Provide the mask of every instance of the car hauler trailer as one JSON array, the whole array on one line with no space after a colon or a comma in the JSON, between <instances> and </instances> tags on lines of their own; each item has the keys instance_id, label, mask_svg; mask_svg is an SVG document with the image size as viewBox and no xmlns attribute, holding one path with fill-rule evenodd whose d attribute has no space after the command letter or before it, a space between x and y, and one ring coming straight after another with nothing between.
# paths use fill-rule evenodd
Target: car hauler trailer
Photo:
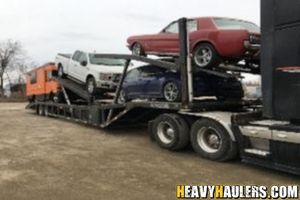
<instances>
[{"instance_id":1,"label":"car hauler trailer","mask_svg":"<svg viewBox=\"0 0 300 200\"><path fill-rule=\"evenodd\" d=\"M195 69L192 69L188 53L188 36L186 28L186 19L182 18L179 22L181 52L178 62L172 63L129 55L102 54L106 58L115 58L127 60L122 77L113 100L109 102L102 100L95 100L93 96L89 96L80 86L70 80L58 79L64 91L66 103L42 102L36 102L28 105L28 107L35 109L38 114L82 122L104 128L116 124L125 124L139 122L148 122L148 130L152 140L157 142L162 148L173 150L183 149L190 142L194 150L203 157L211 160L222 161L233 159L239 155L242 161L300 175L300 161L299 157L300 145L300 125L293 124L293 120L282 120L270 117L266 111L256 102L248 101L243 101L194 100L192 88L192 74ZM181 74L182 90L182 102L175 103L152 101L134 101L122 104L118 103L119 94L129 65L131 60L136 60L163 67L179 70ZM207 69L197 69L202 72L224 77L231 77L235 74ZM264 83L270 78L268 72L269 68L273 66L270 61L269 65L262 65L262 78ZM272 0L263 0L262 5L262 13L268 10L273 10ZM85 103L75 101L68 98L68 90L79 95ZM265 47L269 42L263 41L263 50L273 51L272 45L269 49ZM262 56L263 64L271 57L265 56L267 52L263 52ZM264 84L264 91L269 89L268 84ZM264 100L264 105L268 105L268 98ZM240 67L238 71L244 71ZM265 91L264 94L271 94Z\"/></svg>"}]
</instances>

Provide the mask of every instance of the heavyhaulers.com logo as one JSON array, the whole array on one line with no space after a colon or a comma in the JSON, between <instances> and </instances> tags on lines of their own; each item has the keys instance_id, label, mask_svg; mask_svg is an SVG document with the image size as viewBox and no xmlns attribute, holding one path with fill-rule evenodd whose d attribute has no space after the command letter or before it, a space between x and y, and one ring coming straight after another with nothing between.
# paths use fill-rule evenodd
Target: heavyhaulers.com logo
<instances>
[{"instance_id":1,"label":"heavyhaulers.com logo","mask_svg":"<svg viewBox=\"0 0 300 200\"><path fill-rule=\"evenodd\" d=\"M231 186L223 185L207 186L209 185L203 186L196 186L180 185L176 185L176 195L177 199L236 199L298 199L299 194L299 190L298 186L273 186L269 188L266 186Z\"/></svg>"}]
</instances>

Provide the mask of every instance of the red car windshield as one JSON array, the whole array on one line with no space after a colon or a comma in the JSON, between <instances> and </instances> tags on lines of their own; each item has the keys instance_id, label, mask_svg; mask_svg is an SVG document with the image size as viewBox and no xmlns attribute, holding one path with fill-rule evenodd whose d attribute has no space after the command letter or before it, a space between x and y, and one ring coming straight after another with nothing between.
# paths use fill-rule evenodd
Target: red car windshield
<instances>
[{"instance_id":1,"label":"red car windshield","mask_svg":"<svg viewBox=\"0 0 300 200\"><path fill-rule=\"evenodd\" d=\"M214 21L216 25L219 29L228 29L226 30L238 29L236 30L243 29L250 31L248 32L260 33L260 27L255 24L250 22L239 20L232 19L220 18L215 18Z\"/></svg>"}]
</instances>

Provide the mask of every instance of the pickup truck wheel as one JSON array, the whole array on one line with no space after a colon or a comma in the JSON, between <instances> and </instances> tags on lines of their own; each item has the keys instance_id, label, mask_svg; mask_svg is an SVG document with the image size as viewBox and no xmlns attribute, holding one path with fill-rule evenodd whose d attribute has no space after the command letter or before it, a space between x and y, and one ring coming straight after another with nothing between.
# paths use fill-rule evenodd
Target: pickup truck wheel
<instances>
[{"instance_id":1,"label":"pickup truck wheel","mask_svg":"<svg viewBox=\"0 0 300 200\"><path fill-rule=\"evenodd\" d=\"M45 106L44 110L44 114L47 118L49 115L49 107L47 106Z\"/></svg>"},{"instance_id":2,"label":"pickup truck wheel","mask_svg":"<svg viewBox=\"0 0 300 200\"><path fill-rule=\"evenodd\" d=\"M146 56L146 55L141 44L137 43L135 43L132 48L132 54L138 56Z\"/></svg>"},{"instance_id":3,"label":"pickup truck wheel","mask_svg":"<svg viewBox=\"0 0 300 200\"><path fill-rule=\"evenodd\" d=\"M204 68L209 68L218 67L218 66L220 63L220 58L216 50L211 44L205 43L200 43L202 44L198 44L194 50L193 55L193 62L197 67Z\"/></svg>"},{"instance_id":4,"label":"pickup truck wheel","mask_svg":"<svg viewBox=\"0 0 300 200\"><path fill-rule=\"evenodd\" d=\"M64 70L62 65L59 65L58 70L58 76L61 78L65 77L65 75Z\"/></svg>"},{"instance_id":5,"label":"pickup truck wheel","mask_svg":"<svg viewBox=\"0 0 300 200\"><path fill-rule=\"evenodd\" d=\"M29 96L28 99L29 103L34 103L35 101L35 96L33 95L34 96Z\"/></svg>"},{"instance_id":6,"label":"pickup truck wheel","mask_svg":"<svg viewBox=\"0 0 300 200\"><path fill-rule=\"evenodd\" d=\"M159 146L166 149L170 150L175 151L183 149L188 145L189 141L189 129L188 125L184 119L178 115L176 114L163 114L159 116L154 120L152 130L152 134Z\"/></svg>"},{"instance_id":7,"label":"pickup truck wheel","mask_svg":"<svg viewBox=\"0 0 300 200\"><path fill-rule=\"evenodd\" d=\"M96 89L96 82L94 78L93 77L89 77L87 80L86 85L86 89L88 93L92 95L93 94L95 93Z\"/></svg>"},{"instance_id":8,"label":"pickup truck wheel","mask_svg":"<svg viewBox=\"0 0 300 200\"><path fill-rule=\"evenodd\" d=\"M192 125L191 132L191 143L194 150L202 157L215 161L226 161L234 158L237 154L237 148L236 143L232 141L226 129L222 125L215 121L210 119L202 119L197 121Z\"/></svg>"}]
</instances>

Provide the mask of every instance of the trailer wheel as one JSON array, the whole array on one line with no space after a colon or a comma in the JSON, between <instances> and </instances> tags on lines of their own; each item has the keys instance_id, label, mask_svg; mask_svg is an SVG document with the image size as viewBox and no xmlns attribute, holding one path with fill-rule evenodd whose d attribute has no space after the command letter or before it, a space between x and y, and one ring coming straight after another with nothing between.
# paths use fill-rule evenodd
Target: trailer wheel
<instances>
[{"instance_id":1,"label":"trailer wheel","mask_svg":"<svg viewBox=\"0 0 300 200\"><path fill-rule=\"evenodd\" d=\"M191 129L191 143L194 150L201 156L210 160L219 161L226 161L234 158L237 154L237 148L236 143L232 141L226 129L222 125L215 121L210 119L203 119L196 121L193 125Z\"/></svg>"},{"instance_id":2,"label":"trailer wheel","mask_svg":"<svg viewBox=\"0 0 300 200\"><path fill-rule=\"evenodd\" d=\"M38 108L37 109L38 115L43 116L45 115L45 111L44 106L40 105L36 107Z\"/></svg>"},{"instance_id":3,"label":"trailer wheel","mask_svg":"<svg viewBox=\"0 0 300 200\"><path fill-rule=\"evenodd\" d=\"M189 141L189 129L188 125L184 119L178 115L176 114L163 114L156 118L153 123L152 133L155 139L160 147L174 151L183 149L188 145Z\"/></svg>"},{"instance_id":4,"label":"trailer wheel","mask_svg":"<svg viewBox=\"0 0 300 200\"><path fill-rule=\"evenodd\" d=\"M44 108L44 114L47 118L49 115L49 108L50 107L46 106Z\"/></svg>"}]
</instances>

